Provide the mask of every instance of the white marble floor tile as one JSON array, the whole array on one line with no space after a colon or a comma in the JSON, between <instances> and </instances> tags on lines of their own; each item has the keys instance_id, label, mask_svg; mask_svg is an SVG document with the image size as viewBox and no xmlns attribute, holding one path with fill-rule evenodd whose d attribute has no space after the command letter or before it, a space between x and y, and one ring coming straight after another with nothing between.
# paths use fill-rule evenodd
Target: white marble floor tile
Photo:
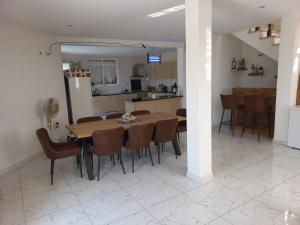
<instances>
[{"instance_id":1,"label":"white marble floor tile","mask_svg":"<svg viewBox=\"0 0 300 225\"><path fill-rule=\"evenodd\" d=\"M25 220L24 216L24 212L23 208L22 203L21 201L16 201L16 202L0 205L0 224L7 225L15 225L24 224Z\"/></svg>"},{"instance_id":2,"label":"white marble floor tile","mask_svg":"<svg viewBox=\"0 0 300 225\"><path fill-rule=\"evenodd\" d=\"M115 222L133 214L143 210L143 208L131 197L123 191L116 192L95 198L82 204L83 207L87 213L93 224L98 225L106 224L110 223Z\"/></svg>"},{"instance_id":3,"label":"white marble floor tile","mask_svg":"<svg viewBox=\"0 0 300 225\"><path fill-rule=\"evenodd\" d=\"M44 216L50 213L65 209L69 207L78 205L79 203L77 199L70 189L69 191L62 190L45 192L24 198L24 203L25 217L27 221L35 219L39 217Z\"/></svg>"},{"instance_id":4,"label":"white marble floor tile","mask_svg":"<svg viewBox=\"0 0 300 225\"><path fill-rule=\"evenodd\" d=\"M45 224L106 225L110 224L119 225L138 225L142 224L155 225L169 224L176 225L180 224L233 225L261 224L266 225L291 225L299 224L300 198L300 151L292 150L284 146L272 143L269 139L263 138L261 142L257 143L257 136L247 133L246 138L241 139L237 133L235 137L231 137L228 129L224 127L219 135L214 130L212 136L213 144L212 154L213 158L212 162L214 178L206 183L201 183L190 180L186 177L187 166L186 135L181 133L180 146L183 154L176 159L171 145L167 142L165 150L161 155L161 164L157 164L157 152L152 144L152 150L155 166L151 165L149 158L143 155L141 159L135 158L135 173L131 173L131 157L124 149L123 153L126 175L122 172L121 166L117 163L114 167L109 158L103 158L101 162L101 180L88 181L85 166L83 166L84 178L81 178L73 157L55 161L54 184L50 186L50 161L41 155L18 168L0 176L0 224L35 225ZM98 158L94 157L94 174L96 174Z\"/></svg>"},{"instance_id":5,"label":"white marble floor tile","mask_svg":"<svg viewBox=\"0 0 300 225\"><path fill-rule=\"evenodd\" d=\"M83 209L79 206L74 206L76 207L72 207L62 210L58 211L54 213L50 213L50 214L28 222L25 224L30 225L92 225L92 224Z\"/></svg>"},{"instance_id":6,"label":"white marble floor tile","mask_svg":"<svg viewBox=\"0 0 300 225\"><path fill-rule=\"evenodd\" d=\"M294 214L273 208L271 206L263 204L253 200L251 200L245 204L235 209L224 216L227 221L234 225L242 225L240 224L247 225L259 224L268 225L300 225L300 218L293 215Z\"/></svg>"},{"instance_id":7,"label":"white marble floor tile","mask_svg":"<svg viewBox=\"0 0 300 225\"><path fill-rule=\"evenodd\" d=\"M161 224L168 225L188 225L205 224L214 219L218 216L203 205L199 203L188 197L188 195L180 195L180 196L172 198L163 202L153 206L147 209L155 218L159 220Z\"/></svg>"},{"instance_id":8,"label":"white marble floor tile","mask_svg":"<svg viewBox=\"0 0 300 225\"><path fill-rule=\"evenodd\" d=\"M233 225L231 224L227 221L220 217L216 219L211 222L206 225Z\"/></svg>"},{"instance_id":9,"label":"white marble floor tile","mask_svg":"<svg viewBox=\"0 0 300 225\"><path fill-rule=\"evenodd\" d=\"M121 220L113 223L110 223L110 225L147 225L162 225L156 219L147 212L146 211L142 211L137 213L136 213Z\"/></svg>"},{"instance_id":10,"label":"white marble floor tile","mask_svg":"<svg viewBox=\"0 0 300 225\"><path fill-rule=\"evenodd\" d=\"M206 208L219 215L221 215L225 213L243 203L250 199L250 198L243 195L236 191L234 191L230 189L223 185L213 182L211 183L200 187L188 192L188 195L197 202L205 206Z\"/></svg>"},{"instance_id":11,"label":"white marble floor tile","mask_svg":"<svg viewBox=\"0 0 300 225\"><path fill-rule=\"evenodd\" d=\"M255 198L255 200L276 209L281 211L282 212L289 212L289 214L293 214L296 217L300 219L300 175L298 175L287 181L277 186L271 190Z\"/></svg>"}]
</instances>

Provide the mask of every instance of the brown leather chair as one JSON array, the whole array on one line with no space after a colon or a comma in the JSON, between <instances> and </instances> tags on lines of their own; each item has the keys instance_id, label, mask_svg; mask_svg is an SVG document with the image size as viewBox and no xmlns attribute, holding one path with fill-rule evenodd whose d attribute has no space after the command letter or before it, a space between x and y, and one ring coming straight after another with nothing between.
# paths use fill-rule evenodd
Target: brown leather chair
<instances>
[{"instance_id":1,"label":"brown leather chair","mask_svg":"<svg viewBox=\"0 0 300 225\"><path fill-rule=\"evenodd\" d=\"M51 161L50 173L51 175L51 186L53 183L54 163L56 159L65 158L71 156L78 156L80 160L80 170L81 176L82 178L82 173L81 154L81 150L79 146L78 146L73 142L56 143L51 141L51 140L46 129L45 128L41 128L36 131L36 134L40 142L45 154Z\"/></svg>"},{"instance_id":2,"label":"brown leather chair","mask_svg":"<svg viewBox=\"0 0 300 225\"><path fill-rule=\"evenodd\" d=\"M116 128L107 130L99 130L94 132L92 136L93 140L93 146L91 146L91 152L96 155L98 156L98 180L99 182L100 172L100 166L101 156L111 156L115 154L118 154L120 159L120 163L122 167L124 173L125 175L125 171L122 159L122 155L121 152L123 144L124 138L124 128L120 127Z\"/></svg>"},{"instance_id":3,"label":"brown leather chair","mask_svg":"<svg viewBox=\"0 0 300 225\"><path fill-rule=\"evenodd\" d=\"M154 132L152 139L152 141L156 143L157 144L158 156L158 162L160 165L160 148L162 147L163 143L170 142L172 142L175 137L176 139L176 134L177 126L178 122L177 119L170 119L168 120L163 120L157 121L155 125Z\"/></svg>"},{"instance_id":4,"label":"brown leather chair","mask_svg":"<svg viewBox=\"0 0 300 225\"><path fill-rule=\"evenodd\" d=\"M121 118L123 114L121 113L113 113L115 114L110 114L106 116L106 119L112 119Z\"/></svg>"},{"instance_id":5,"label":"brown leather chair","mask_svg":"<svg viewBox=\"0 0 300 225\"><path fill-rule=\"evenodd\" d=\"M262 129L267 128L269 129L269 136L271 136L271 115L270 117L271 109L268 103L267 98L261 95L253 95L251 96L245 96L244 101L244 106L245 104L244 111L243 127L241 135L242 138L245 133L245 129L249 127L248 120L249 114L253 114L252 129L252 133L254 133L254 129L258 130L257 131L258 137L258 141L260 141L260 133ZM261 118L264 114L268 116L268 124L262 124L261 122Z\"/></svg>"},{"instance_id":6,"label":"brown leather chair","mask_svg":"<svg viewBox=\"0 0 300 225\"><path fill-rule=\"evenodd\" d=\"M234 129L236 124L235 119L235 114L238 109L238 97L234 95L223 95L221 94L220 96L223 110L220 123L219 126L219 132L218 130L219 134L221 129L222 124L230 125L230 129L232 132L232 136L234 136ZM226 110L229 110L230 112L230 120L228 121L223 121L224 114Z\"/></svg>"},{"instance_id":7,"label":"brown leather chair","mask_svg":"<svg viewBox=\"0 0 300 225\"><path fill-rule=\"evenodd\" d=\"M77 120L77 124L89 122L100 121L103 119L99 116L89 116L91 117L86 117L80 118Z\"/></svg>"},{"instance_id":8,"label":"brown leather chair","mask_svg":"<svg viewBox=\"0 0 300 225\"><path fill-rule=\"evenodd\" d=\"M177 131L177 137L179 141L180 139L180 133L182 132L186 132L187 130L187 126L186 121L180 121L178 122ZM187 118L186 117L186 109L184 108L179 108L178 110L177 108L176 115L179 116Z\"/></svg>"},{"instance_id":9,"label":"brown leather chair","mask_svg":"<svg viewBox=\"0 0 300 225\"><path fill-rule=\"evenodd\" d=\"M135 116L139 115L150 114L151 112L147 110L136 110L138 111L134 111L130 113Z\"/></svg>"},{"instance_id":10,"label":"brown leather chair","mask_svg":"<svg viewBox=\"0 0 300 225\"><path fill-rule=\"evenodd\" d=\"M150 147L151 140L153 135L154 128L154 124L153 123L150 123L146 124L129 127L127 131L127 136L125 141L124 146L125 147L131 151L132 163L132 172L134 172L134 156L133 151L139 152L139 155L141 150L145 148L146 153L148 150L152 166L154 166L153 162L152 155Z\"/></svg>"}]
</instances>

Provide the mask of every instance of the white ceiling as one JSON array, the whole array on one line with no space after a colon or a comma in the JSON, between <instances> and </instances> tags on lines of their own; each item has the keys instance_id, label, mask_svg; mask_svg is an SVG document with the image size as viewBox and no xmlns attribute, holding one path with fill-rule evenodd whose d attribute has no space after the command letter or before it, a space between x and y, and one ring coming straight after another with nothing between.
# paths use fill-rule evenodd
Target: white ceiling
<instances>
[{"instance_id":1,"label":"white ceiling","mask_svg":"<svg viewBox=\"0 0 300 225\"><path fill-rule=\"evenodd\" d=\"M95 37L104 38L164 41L184 41L184 11L182 11L157 18L150 18L146 15L155 12L184 3L184 0L80 0L0 0L0 18L10 21L22 24L59 36ZM234 31L245 28L249 26L270 22L288 14L295 13L300 11L300 0L213 0L213 33L225 33ZM257 8L261 5L266 5L267 7L263 9ZM68 27L67 24L72 24L72 27Z\"/></svg>"},{"instance_id":2,"label":"white ceiling","mask_svg":"<svg viewBox=\"0 0 300 225\"><path fill-rule=\"evenodd\" d=\"M150 51L153 53L161 53L166 52L175 51L175 49L165 48L157 48L150 50L152 49L146 48L146 49L139 47L123 47L93 46L89 46L67 45L62 45L61 47L61 51L64 56L69 55L86 55L91 56L95 55L100 56L146 56L146 54Z\"/></svg>"}]
</instances>

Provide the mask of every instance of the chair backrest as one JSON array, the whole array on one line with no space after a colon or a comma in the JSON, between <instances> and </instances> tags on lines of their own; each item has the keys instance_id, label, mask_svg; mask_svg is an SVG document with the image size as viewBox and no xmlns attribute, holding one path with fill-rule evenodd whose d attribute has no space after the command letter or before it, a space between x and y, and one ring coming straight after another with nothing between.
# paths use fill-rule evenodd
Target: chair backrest
<instances>
[{"instance_id":1,"label":"chair backrest","mask_svg":"<svg viewBox=\"0 0 300 225\"><path fill-rule=\"evenodd\" d=\"M93 143L92 152L98 155L111 155L120 152L122 148L124 139L124 128L121 127L107 130L99 130L94 132L92 136L93 140Z\"/></svg>"},{"instance_id":2,"label":"chair backrest","mask_svg":"<svg viewBox=\"0 0 300 225\"><path fill-rule=\"evenodd\" d=\"M186 108L180 108L176 110L176 115L179 116L186 117Z\"/></svg>"},{"instance_id":3,"label":"chair backrest","mask_svg":"<svg viewBox=\"0 0 300 225\"><path fill-rule=\"evenodd\" d=\"M53 143L50 138L48 134L48 132L45 128L41 128L37 130L36 129L36 134L38 138L46 156L50 159L55 159L55 151L53 147Z\"/></svg>"},{"instance_id":4,"label":"chair backrest","mask_svg":"<svg viewBox=\"0 0 300 225\"><path fill-rule=\"evenodd\" d=\"M91 117L86 117L80 118L77 120L77 124L89 122L100 121L103 119L99 116L89 116Z\"/></svg>"},{"instance_id":5,"label":"chair backrest","mask_svg":"<svg viewBox=\"0 0 300 225\"><path fill-rule=\"evenodd\" d=\"M149 124L138 125L128 128L127 133L128 134L127 138L128 138L125 143L125 145L128 149L132 149L135 150L140 149L146 147L150 144L153 135L154 127L154 123L147 123Z\"/></svg>"},{"instance_id":6,"label":"chair backrest","mask_svg":"<svg viewBox=\"0 0 300 225\"><path fill-rule=\"evenodd\" d=\"M106 119L112 119L121 118L123 114L121 113L113 113L115 114L110 114L106 116Z\"/></svg>"},{"instance_id":7,"label":"chair backrest","mask_svg":"<svg viewBox=\"0 0 300 225\"><path fill-rule=\"evenodd\" d=\"M140 115L148 114L152 113L148 110L136 110L138 111L134 111L130 113L135 116Z\"/></svg>"},{"instance_id":8,"label":"chair backrest","mask_svg":"<svg viewBox=\"0 0 300 225\"><path fill-rule=\"evenodd\" d=\"M268 104L267 100L264 96L260 95L249 95L244 97L245 110L248 112L268 112Z\"/></svg>"},{"instance_id":9,"label":"chair backrest","mask_svg":"<svg viewBox=\"0 0 300 225\"><path fill-rule=\"evenodd\" d=\"M221 97L221 101L223 109L227 109L236 110L238 107L238 97L235 95L225 95L221 94L220 97Z\"/></svg>"},{"instance_id":10,"label":"chair backrest","mask_svg":"<svg viewBox=\"0 0 300 225\"><path fill-rule=\"evenodd\" d=\"M154 131L153 140L154 141L158 143L167 142L171 141L175 138L177 127L178 122L177 119L170 119L168 120L161 120L156 122Z\"/></svg>"}]
</instances>

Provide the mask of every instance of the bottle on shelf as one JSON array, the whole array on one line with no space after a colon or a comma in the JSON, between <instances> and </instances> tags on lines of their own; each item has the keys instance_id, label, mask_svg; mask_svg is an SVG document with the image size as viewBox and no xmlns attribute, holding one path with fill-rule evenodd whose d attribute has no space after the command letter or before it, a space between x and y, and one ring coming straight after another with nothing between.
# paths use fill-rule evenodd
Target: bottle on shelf
<instances>
[{"instance_id":1,"label":"bottle on shelf","mask_svg":"<svg viewBox=\"0 0 300 225\"><path fill-rule=\"evenodd\" d=\"M236 69L237 63L235 59L236 58L233 58L232 63L232 70L236 70L237 68Z\"/></svg>"}]
</instances>

